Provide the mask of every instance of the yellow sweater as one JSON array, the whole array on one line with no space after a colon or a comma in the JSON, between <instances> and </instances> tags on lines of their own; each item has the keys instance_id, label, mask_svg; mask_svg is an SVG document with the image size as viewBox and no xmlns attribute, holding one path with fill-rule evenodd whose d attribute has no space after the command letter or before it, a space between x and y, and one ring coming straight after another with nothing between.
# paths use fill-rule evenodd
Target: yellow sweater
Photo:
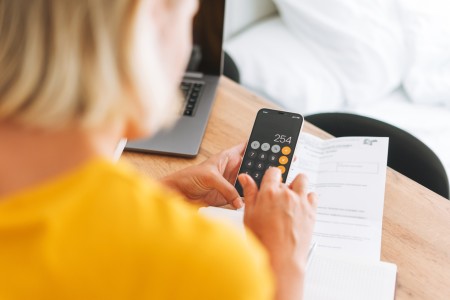
<instances>
[{"instance_id":1,"label":"yellow sweater","mask_svg":"<svg viewBox=\"0 0 450 300\"><path fill-rule=\"evenodd\" d=\"M199 216L194 208L179 196L165 189L156 182L140 176L126 164L116 165L97 159L59 178L14 195L0 201L0 299L234 299L270 299L273 295L273 283L266 254L250 233L246 240L232 228L220 223L214 223Z\"/></svg>"}]
</instances>

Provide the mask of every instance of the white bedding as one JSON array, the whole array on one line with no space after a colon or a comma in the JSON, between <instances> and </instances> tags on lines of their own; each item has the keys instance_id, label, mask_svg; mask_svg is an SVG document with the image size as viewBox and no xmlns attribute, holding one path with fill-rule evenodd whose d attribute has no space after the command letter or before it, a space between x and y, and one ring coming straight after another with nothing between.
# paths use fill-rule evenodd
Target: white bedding
<instances>
[{"instance_id":1,"label":"white bedding","mask_svg":"<svg viewBox=\"0 0 450 300\"><path fill-rule=\"evenodd\" d=\"M368 1L354 0L274 0L279 10L281 17L287 28L303 46L313 51L315 56L320 59L329 71L338 81L344 93L345 101L349 104L371 103L381 97L388 95L401 84L406 64L404 36L395 0L372 0Z\"/></svg>"},{"instance_id":2,"label":"white bedding","mask_svg":"<svg viewBox=\"0 0 450 300\"><path fill-rule=\"evenodd\" d=\"M388 122L413 134L434 150L445 166L450 176L450 109L445 107L414 103L402 91L396 91L391 94L367 102L350 104L346 100L341 86L336 78L330 74L320 60L315 57L286 27L279 17L273 17L257 24L226 42L225 49L236 62L241 72L241 83L248 88L292 111L308 114L324 111L350 111L373 117Z\"/></svg>"},{"instance_id":3,"label":"white bedding","mask_svg":"<svg viewBox=\"0 0 450 300\"><path fill-rule=\"evenodd\" d=\"M433 150L440 159L444 166L450 178L450 109L430 105L413 103L407 97L402 91L397 91L387 97L369 105L363 105L344 110L364 115L387 122L405 130L418 138Z\"/></svg>"},{"instance_id":4,"label":"white bedding","mask_svg":"<svg viewBox=\"0 0 450 300\"><path fill-rule=\"evenodd\" d=\"M338 82L317 57L288 31L279 17L273 17L260 22L226 42L224 47L230 56L234 59L240 70L242 84L265 97L286 107L295 107L298 111L315 112L327 108L331 109L343 107L344 98Z\"/></svg>"},{"instance_id":5,"label":"white bedding","mask_svg":"<svg viewBox=\"0 0 450 300\"><path fill-rule=\"evenodd\" d=\"M409 51L408 52L408 66L403 83L406 91L413 102L420 103L446 106L450 109L450 1L446 0L398 0L401 8L401 16L405 37Z\"/></svg>"}]
</instances>

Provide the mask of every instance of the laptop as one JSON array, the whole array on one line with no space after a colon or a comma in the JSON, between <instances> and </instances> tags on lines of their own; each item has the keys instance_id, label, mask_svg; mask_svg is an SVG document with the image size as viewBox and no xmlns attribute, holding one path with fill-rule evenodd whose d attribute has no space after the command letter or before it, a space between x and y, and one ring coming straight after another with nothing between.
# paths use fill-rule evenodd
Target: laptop
<instances>
[{"instance_id":1,"label":"laptop","mask_svg":"<svg viewBox=\"0 0 450 300\"><path fill-rule=\"evenodd\" d=\"M124 150L182 156L194 157L198 154L211 111L222 70L223 53L222 49L225 7L225 0L201 0L198 12L194 19L193 34L193 48L187 69L180 87L185 97L184 109L180 118L173 128L159 133L150 139L128 141Z\"/></svg>"}]
</instances>

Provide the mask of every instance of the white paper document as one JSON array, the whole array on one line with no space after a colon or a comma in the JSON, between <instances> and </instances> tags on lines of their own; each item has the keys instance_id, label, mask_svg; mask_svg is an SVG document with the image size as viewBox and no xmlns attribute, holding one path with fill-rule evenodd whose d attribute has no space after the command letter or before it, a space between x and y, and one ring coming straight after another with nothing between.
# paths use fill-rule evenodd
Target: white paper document
<instances>
[{"instance_id":1,"label":"white paper document","mask_svg":"<svg viewBox=\"0 0 450 300\"><path fill-rule=\"evenodd\" d=\"M366 261L337 259L329 256L323 256L317 255L312 258L310 269L306 272L304 300L327 300L331 299L336 300L381 300L394 299L396 283L397 265L384 262L370 262Z\"/></svg>"},{"instance_id":2,"label":"white paper document","mask_svg":"<svg viewBox=\"0 0 450 300\"><path fill-rule=\"evenodd\" d=\"M287 179L288 184L300 173L305 173L309 179L308 188L318 194L318 206L315 229L313 238L317 245L317 254L332 254L347 257L368 259L374 261L380 261L382 225L388 145L388 138L348 137L323 140L306 133L301 133ZM204 208L199 212L214 218L229 219L234 225L243 223L243 212L216 208Z\"/></svg>"},{"instance_id":3,"label":"white paper document","mask_svg":"<svg viewBox=\"0 0 450 300\"><path fill-rule=\"evenodd\" d=\"M382 227L388 148L388 138L372 137L346 137L324 140L302 132L299 138L287 179L289 185L300 172L305 174L309 177L308 189L318 194L318 207L313 239L316 245L315 254L312 259L305 278L305 299L333 299L337 300L366 299L394 299L397 269L395 264L380 262ZM222 219L243 231L243 210L228 210L223 208L208 207L199 209L201 214L214 219Z\"/></svg>"},{"instance_id":4,"label":"white paper document","mask_svg":"<svg viewBox=\"0 0 450 300\"><path fill-rule=\"evenodd\" d=\"M287 180L288 185L300 173L306 174L309 179L309 189L316 192L319 198L314 236L318 253L357 257L379 261L381 252L381 241L388 147L388 138L373 137L346 137L323 140L309 134L301 133Z\"/></svg>"}]
</instances>

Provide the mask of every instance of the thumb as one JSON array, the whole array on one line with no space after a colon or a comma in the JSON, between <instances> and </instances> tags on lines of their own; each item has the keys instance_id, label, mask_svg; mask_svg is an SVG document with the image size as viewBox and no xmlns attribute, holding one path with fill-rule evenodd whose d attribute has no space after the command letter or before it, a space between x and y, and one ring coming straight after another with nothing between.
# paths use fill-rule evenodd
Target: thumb
<instances>
[{"instance_id":1,"label":"thumb","mask_svg":"<svg viewBox=\"0 0 450 300\"><path fill-rule=\"evenodd\" d=\"M317 210L318 202L318 198L316 193L312 192L310 192L307 196L308 201L312 206L315 212Z\"/></svg>"},{"instance_id":2,"label":"thumb","mask_svg":"<svg viewBox=\"0 0 450 300\"><path fill-rule=\"evenodd\" d=\"M220 175L214 177L215 181L213 184L215 189L219 192L226 201L233 206L238 209L238 208L242 207L242 201L235 187L230 183L223 177Z\"/></svg>"},{"instance_id":3,"label":"thumb","mask_svg":"<svg viewBox=\"0 0 450 300\"><path fill-rule=\"evenodd\" d=\"M250 206L250 207L254 205L256 201L256 197L258 192L258 188L256 184L252 178L248 175L244 173L239 175L238 179L242 187L244 195L244 198L246 206Z\"/></svg>"}]
</instances>

